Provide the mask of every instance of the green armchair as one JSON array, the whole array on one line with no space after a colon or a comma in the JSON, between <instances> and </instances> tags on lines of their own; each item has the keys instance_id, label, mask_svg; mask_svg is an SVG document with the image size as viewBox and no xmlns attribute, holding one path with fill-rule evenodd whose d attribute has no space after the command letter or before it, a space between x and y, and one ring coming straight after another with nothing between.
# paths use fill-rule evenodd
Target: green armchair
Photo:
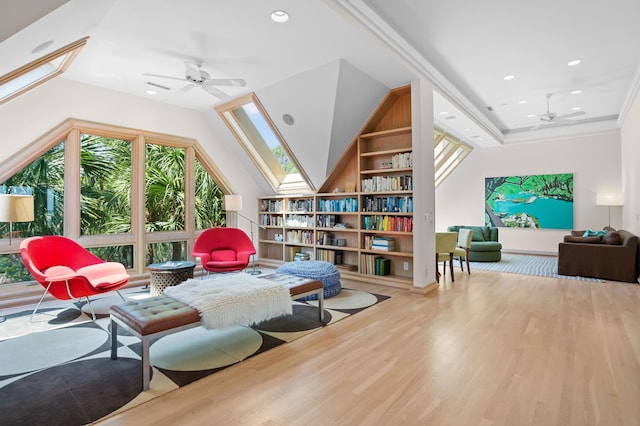
<instances>
[{"instance_id":1,"label":"green armchair","mask_svg":"<svg viewBox=\"0 0 640 426\"><path fill-rule=\"evenodd\" d=\"M447 227L447 232L457 232L461 229L469 229L473 230L472 242L469 251L469 261L476 262L496 262L501 260L501 252L502 246L498 239L498 227L478 226L472 226L456 225Z\"/></svg>"}]
</instances>

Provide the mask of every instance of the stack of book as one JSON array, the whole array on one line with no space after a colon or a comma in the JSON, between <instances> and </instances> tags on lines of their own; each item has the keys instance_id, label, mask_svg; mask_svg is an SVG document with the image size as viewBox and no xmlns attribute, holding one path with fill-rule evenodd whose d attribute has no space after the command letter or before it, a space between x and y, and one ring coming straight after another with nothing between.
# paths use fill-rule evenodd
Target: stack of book
<instances>
[{"instance_id":1,"label":"stack of book","mask_svg":"<svg viewBox=\"0 0 640 426\"><path fill-rule=\"evenodd\" d=\"M381 237L375 236L372 241L371 250L391 251L395 251L395 243L393 238L385 237Z\"/></svg>"},{"instance_id":2,"label":"stack of book","mask_svg":"<svg viewBox=\"0 0 640 426\"><path fill-rule=\"evenodd\" d=\"M294 261L306 261L310 260L310 254L305 252L297 252L294 257Z\"/></svg>"}]
</instances>

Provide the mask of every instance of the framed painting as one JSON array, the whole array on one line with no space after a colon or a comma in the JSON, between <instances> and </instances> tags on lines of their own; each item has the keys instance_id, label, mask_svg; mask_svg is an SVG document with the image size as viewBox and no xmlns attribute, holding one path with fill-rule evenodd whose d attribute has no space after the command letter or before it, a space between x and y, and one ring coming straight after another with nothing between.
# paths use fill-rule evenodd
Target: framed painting
<instances>
[{"instance_id":1,"label":"framed painting","mask_svg":"<svg viewBox=\"0 0 640 426\"><path fill-rule=\"evenodd\" d=\"M524 228L573 229L573 174L568 172L563 174L550 174L523 176L489 177L485 178L485 222L488 226Z\"/></svg>"}]
</instances>

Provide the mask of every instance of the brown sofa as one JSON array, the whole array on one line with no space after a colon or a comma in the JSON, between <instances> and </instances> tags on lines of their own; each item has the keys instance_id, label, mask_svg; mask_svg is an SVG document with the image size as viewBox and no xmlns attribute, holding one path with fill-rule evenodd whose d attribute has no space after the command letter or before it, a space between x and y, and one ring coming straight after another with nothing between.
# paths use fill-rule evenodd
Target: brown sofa
<instances>
[{"instance_id":1,"label":"brown sofa","mask_svg":"<svg viewBox=\"0 0 640 426\"><path fill-rule=\"evenodd\" d=\"M603 236L591 236L583 237L584 231L572 231L570 235L565 236L563 242L559 243L558 258L558 274L563 275L592 277L616 281L637 283L640 270L640 255L637 236L625 230L610 230Z\"/></svg>"}]
</instances>

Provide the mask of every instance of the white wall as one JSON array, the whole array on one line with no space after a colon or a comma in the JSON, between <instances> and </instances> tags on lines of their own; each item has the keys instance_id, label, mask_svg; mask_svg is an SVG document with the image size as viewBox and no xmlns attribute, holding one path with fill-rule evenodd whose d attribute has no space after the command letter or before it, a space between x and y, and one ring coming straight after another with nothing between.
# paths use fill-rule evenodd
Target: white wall
<instances>
[{"instance_id":1,"label":"white wall","mask_svg":"<svg viewBox=\"0 0 640 426\"><path fill-rule=\"evenodd\" d=\"M476 149L436 191L436 231L443 231L450 225L484 225L484 177L562 173L574 173L574 229L600 229L608 224L608 208L595 205L597 191L618 191L622 190L621 173L621 148L620 135L618 131L601 134L506 145L492 148ZM505 250L555 254L559 243L569 230L499 228L499 238ZM614 207L611 211L611 227L622 228L621 207Z\"/></svg>"},{"instance_id":2,"label":"white wall","mask_svg":"<svg viewBox=\"0 0 640 426\"><path fill-rule=\"evenodd\" d=\"M622 220L624 228L632 232L637 235L640 235L640 171L638 165L638 161L640 158L640 93L636 97L626 117L621 131L622 167L622 185L624 193L624 199L623 216Z\"/></svg>"}]
</instances>

